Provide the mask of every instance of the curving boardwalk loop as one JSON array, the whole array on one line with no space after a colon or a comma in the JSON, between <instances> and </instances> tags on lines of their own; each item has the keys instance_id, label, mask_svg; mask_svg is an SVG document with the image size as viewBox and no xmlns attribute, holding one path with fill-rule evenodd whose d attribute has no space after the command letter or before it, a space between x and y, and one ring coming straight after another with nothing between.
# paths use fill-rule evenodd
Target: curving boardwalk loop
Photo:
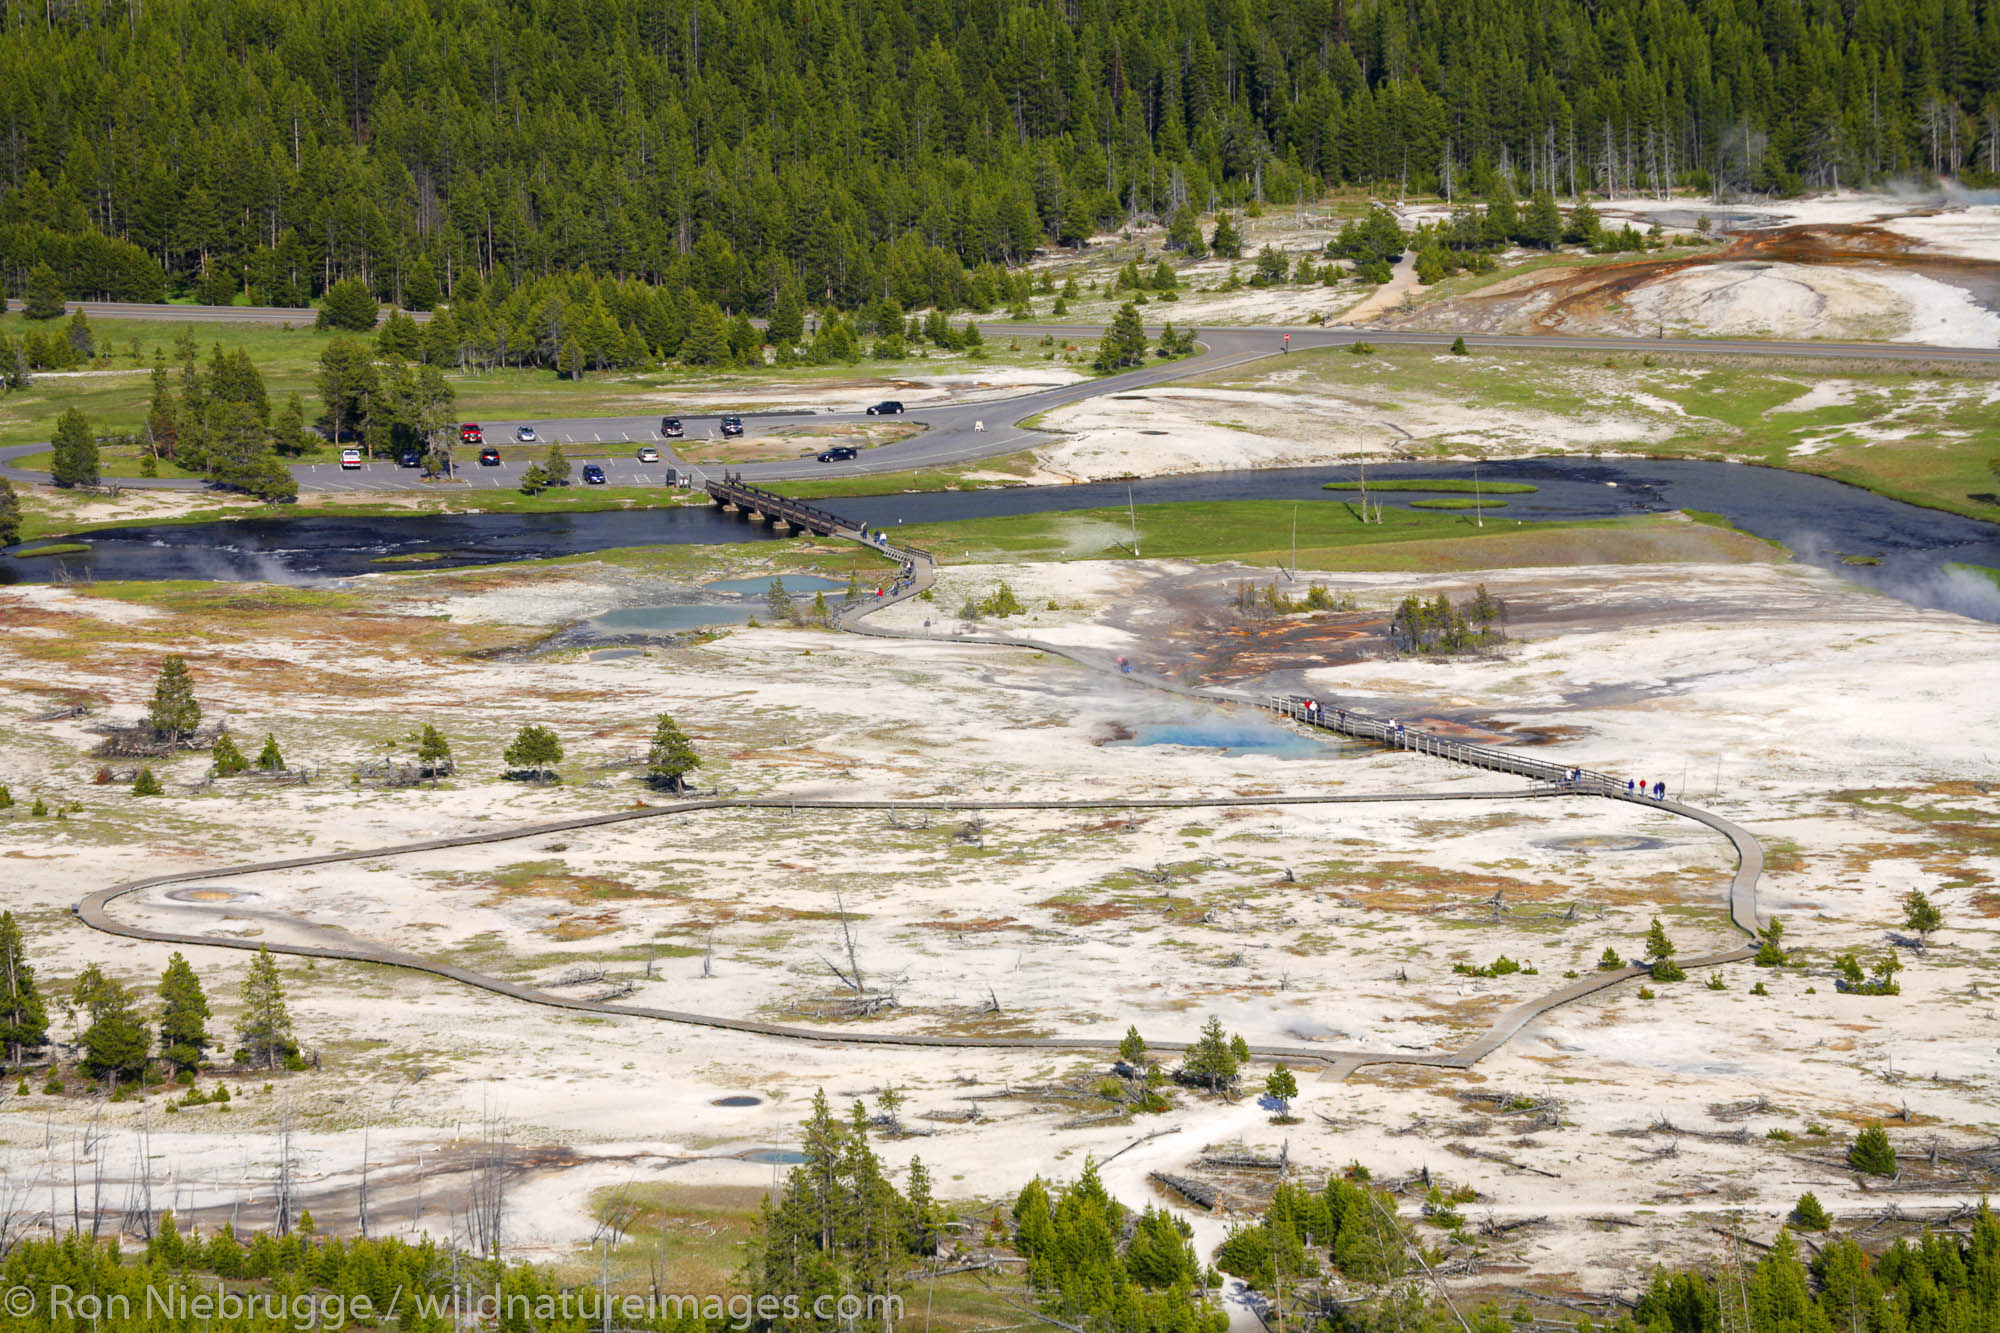
<instances>
[{"instance_id":1,"label":"curving boardwalk loop","mask_svg":"<svg viewBox=\"0 0 2000 1333\"><path fill-rule=\"evenodd\" d=\"M1313 795L1082 800L853 800L785 797L705 798L399 844L152 876L96 890L74 906L81 922L105 933L158 942L275 953L377 964L422 972L537 1005L596 1014L649 1019L771 1038L833 1044L958 1049L1113 1051L1117 1040L1085 1037L976 1037L817 1028L567 997L359 939L350 944L275 944L155 929L120 921L109 909L120 898L162 886L488 844L718 809L849 812L911 810L1125 810L1602 797L1638 804L1697 821L1727 837L1739 856L1727 903L1731 922L1748 935L1760 931L1755 892L1765 858L1753 835L1719 816L1681 802L1629 796L1602 774L1566 770L1501 748L1474 746L1354 713L1308 716L1298 700L1277 699L1263 706L1321 729L1529 779L1534 785L1524 789L1443 794ZM1252 1046L1257 1056L1299 1062L1322 1062L1336 1079L1368 1065L1395 1064L1466 1069L1498 1049L1535 1019L1564 1004L1650 974L1642 965L1590 975L1508 1009L1487 1031L1454 1052L1392 1052L1312 1046ZM914 572L901 594L866 601L838 618L840 629L875 637L1027 648L1119 675L1146 687L1238 705L1252 700L1127 671L1104 655L1018 637L933 635L865 624L867 615L932 587L936 571L932 556L917 548L873 543L857 529L835 527L838 535L861 541ZM1683 961L1684 968L1704 968L1750 959L1755 950L1741 948ZM1183 1050L1186 1042L1152 1041L1163 1050Z\"/></svg>"}]
</instances>

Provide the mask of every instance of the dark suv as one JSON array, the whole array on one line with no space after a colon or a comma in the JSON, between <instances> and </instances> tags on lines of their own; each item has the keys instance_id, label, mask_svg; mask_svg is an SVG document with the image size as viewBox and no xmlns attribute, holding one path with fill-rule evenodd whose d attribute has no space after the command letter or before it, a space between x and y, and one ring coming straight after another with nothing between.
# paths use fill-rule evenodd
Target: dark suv
<instances>
[{"instance_id":1,"label":"dark suv","mask_svg":"<svg viewBox=\"0 0 2000 1333\"><path fill-rule=\"evenodd\" d=\"M903 414L905 410L903 403L896 400L886 400L866 408L866 415L888 415Z\"/></svg>"},{"instance_id":2,"label":"dark suv","mask_svg":"<svg viewBox=\"0 0 2000 1333\"><path fill-rule=\"evenodd\" d=\"M478 460L481 466L499 466L501 462L499 451L495 448L490 446L481 449Z\"/></svg>"},{"instance_id":3,"label":"dark suv","mask_svg":"<svg viewBox=\"0 0 2000 1333\"><path fill-rule=\"evenodd\" d=\"M680 418L670 416L662 418L660 429L662 436L668 438L681 438L683 434L683 427Z\"/></svg>"},{"instance_id":4,"label":"dark suv","mask_svg":"<svg viewBox=\"0 0 2000 1333\"><path fill-rule=\"evenodd\" d=\"M849 446L836 446L821 452L816 456L818 461L823 463L852 460L857 457L857 449Z\"/></svg>"},{"instance_id":5,"label":"dark suv","mask_svg":"<svg viewBox=\"0 0 2000 1333\"><path fill-rule=\"evenodd\" d=\"M726 415L721 418L720 425L720 432L723 437L740 436L744 435L744 428L741 418L735 415Z\"/></svg>"},{"instance_id":6,"label":"dark suv","mask_svg":"<svg viewBox=\"0 0 2000 1333\"><path fill-rule=\"evenodd\" d=\"M413 449L405 449L398 454L398 466L412 469L420 467L422 463L422 456L420 451Z\"/></svg>"},{"instance_id":7,"label":"dark suv","mask_svg":"<svg viewBox=\"0 0 2000 1333\"><path fill-rule=\"evenodd\" d=\"M581 470L581 479L587 485L601 485L606 483L606 474L602 466L594 463L586 463Z\"/></svg>"}]
</instances>

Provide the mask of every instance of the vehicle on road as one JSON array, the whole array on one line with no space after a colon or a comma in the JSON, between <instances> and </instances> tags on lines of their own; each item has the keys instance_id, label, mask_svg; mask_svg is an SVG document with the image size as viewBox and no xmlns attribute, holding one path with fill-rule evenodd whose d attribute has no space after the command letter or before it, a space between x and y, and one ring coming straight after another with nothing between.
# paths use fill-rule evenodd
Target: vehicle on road
<instances>
[{"instance_id":1,"label":"vehicle on road","mask_svg":"<svg viewBox=\"0 0 2000 1333\"><path fill-rule=\"evenodd\" d=\"M662 436L668 438L682 438L684 431L682 423L678 417L667 416L662 418L660 429Z\"/></svg>"},{"instance_id":2,"label":"vehicle on road","mask_svg":"<svg viewBox=\"0 0 2000 1333\"><path fill-rule=\"evenodd\" d=\"M607 482L606 474L602 466L594 463L586 463L581 469L581 479L585 485L603 485Z\"/></svg>"},{"instance_id":3,"label":"vehicle on road","mask_svg":"<svg viewBox=\"0 0 2000 1333\"><path fill-rule=\"evenodd\" d=\"M886 400L870 406L866 410L866 415L888 415L903 414L905 410L903 402L895 400Z\"/></svg>"},{"instance_id":4,"label":"vehicle on road","mask_svg":"<svg viewBox=\"0 0 2000 1333\"><path fill-rule=\"evenodd\" d=\"M495 448L489 446L482 449L479 454L479 462L481 466L499 466L501 462L499 451Z\"/></svg>"},{"instance_id":5,"label":"vehicle on road","mask_svg":"<svg viewBox=\"0 0 2000 1333\"><path fill-rule=\"evenodd\" d=\"M481 426L477 423L462 423L459 429L461 443L467 445L479 445L483 443L483 432Z\"/></svg>"},{"instance_id":6,"label":"vehicle on road","mask_svg":"<svg viewBox=\"0 0 2000 1333\"><path fill-rule=\"evenodd\" d=\"M835 446L817 454L817 461L824 463L851 460L857 458L858 452L856 448L849 446Z\"/></svg>"},{"instance_id":7,"label":"vehicle on road","mask_svg":"<svg viewBox=\"0 0 2000 1333\"><path fill-rule=\"evenodd\" d=\"M362 451L358 448L349 447L341 450L340 465L343 470L356 469L363 467L363 458Z\"/></svg>"},{"instance_id":8,"label":"vehicle on road","mask_svg":"<svg viewBox=\"0 0 2000 1333\"><path fill-rule=\"evenodd\" d=\"M721 418L720 425L720 432L723 437L740 436L744 435L744 428L741 418L735 415L726 415Z\"/></svg>"},{"instance_id":9,"label":"vehicle on road","mask_svg":"<svg viewBox=\"0 0 2000 1333\"><path fill-rule=\"evenodd\" d=\"M660 461L661 455L658 449L652 446L642 446L636 453L637 460L643 463L656 463Z\"/></svg>"},{"instance_id":10,"label":"vehicle on road","mask_svg":"<svg viewBox=\"0 0 2000 1333\"><path fill-rule=\"evenodd\" d=\"M422 455L420 451L413 449L405 449L399 453L397 461L399 466L412 469L420 467L422 463Z\"/></svg>"},{"instance_id":11,"label":"vehicle on road","mask_svg":"<svg viewBox=\"0 0 2000 1333\"><path fill-rule=\"evenodd\" d=\"M538 438L535 429L531 426L524 425L516 427L515 440L520 443L536 443Z\"/></svg>"}]
</instances>

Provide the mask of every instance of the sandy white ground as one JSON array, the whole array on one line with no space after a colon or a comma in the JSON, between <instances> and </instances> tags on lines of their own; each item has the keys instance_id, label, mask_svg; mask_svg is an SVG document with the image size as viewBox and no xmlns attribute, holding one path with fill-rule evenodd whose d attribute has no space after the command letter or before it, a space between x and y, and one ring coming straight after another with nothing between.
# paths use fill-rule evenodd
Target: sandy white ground
<instances>
[{"instance_id":1,"label":"sandy white ground","mask_svg":"<svg viewBox=\"0 0 2000 1333\"><path fill-rule=\"evenodd\" d=\"M1005 1196L1031 1171L1064 1175L1164 1124L1183 1130L1119 1157L1108 1179L1130 1203L1148 1197L1147 1170L1183 1168L1202 1144L1244 1137L1327 1169L1357 1159L1390 1176L1423 1164L1482 1190L1480 1211L1556 1218L1517 1244L1534 1269L1600 1289L1638 1282L1656 1258L1703 1252L1702 1224L1733 1210L1765 1227L1808 1185L1836 1211L1869 1206L1843 1173L1762 1135L1822 1121L1840 1132L1905 1102L1949 1141L1995 1127L1993 857L1900 810L1997 812L1987 745L2000 705L1996 627L1901 607L1804 568L1661 568L1493 573L1485 581L1517 608L1518 647L1496 659L1325 667L1285 683L1408 717L1441 713L1491 727L1556 726L1543 754L1684 785L1779 848L1765 892L1808 964L1750 997L1751 969L1731 969L1723 993L1684 983L1647 1002L1626 991L1562 1011L1469 1075L1364 1074L1342 1086L1305 1080L1304 1125L1278 1130L1252 1105L1187 1097L1158 1123L1069 1126L1075 1111L1005 1092L1099 1067L1077 1056L870 1052L789 1044L644 1022L566 1017L436 981L343 965L286 965L301 1034L328 1066L312 1078L240 1082L232 1113L102 1108L109 1181L122 1190L141 1118L150 1114L159 1190L257 1222L270 1197L275 1129L289 1100L309 1193L357 1180L365 1127L385 1216L450 1230L443 1174L420 1213L409 1187L499 1117L514 1142L567 1144L596 1162L532 1175L518 1192L509 1238L521 1253L555 1254L589 1234L589 1193L631 1179L768 1184L772 1167L718 1156L787 1143L814 1088L844 1103L897 1085L927 1137L884 1144L892 1161L920 1153L953 1198ZM687 820L220 886L259 896L204 906L151 902L135 912L259 938L293 931L265 907L550 984L577 962L636 980L635 1001L804 1017L841 997L820 959L839 947L826 902L835 888L862 917L864 961L903 1001L882 1026L1182 1035L1211 1010L1251 1039L1429 1046L1472 1030L1509 998L1614 944L1628 954L1656 910L1688 951L1730 940L1717 908L1729 860L1716 839L1667 816L1592 805L1163 814L1108 828L1087 816L994 816L977 848L942 816L923 831L864 816ZM34 644L99 623L93 654L64 666L63 682L135 711L148 688L164 618L58 588L4 590L5 782L86 804L70 822L0 821L0 902L22 917L51 986L92 960L145 987L169 951L81 930L63 906L89 887L151 871L619 807L641 793L611 762L640 751L656 711L671 706L710 758L703 780L733 790L1056 795L1111 791L1452 790L1492 781L1391 754L1296 759L1098 744L1112 727L1200 719L1021 651L860 641L770 628L616 661L488 661L361 648L359 622L190 644L205 702L248 736L267 730L329 775L314 787L185 793L197 762L169 766L170 797L149 804L92 784L78 724L22 722L48 697ZM1035 612L1019 629L1098 644L1140 642L1183 615L1190 586L1220 603L1237 571L1126 563L949 570L939 606L1008 578ZM1909 887L1931 890L1952 924L1892 1002L1834 995L1825 962L1838 948L1877 953ZM633 593L632 575L584 568L457 600L451 578L397 582L391 601L431 616L543 619L540 609ZM31 1094L5 1106L0 1186L26 1201L60 1180L89 1105ZM337 776L427 715L447 725L467 773L443 793L350 791ZM1499 1087L1559 1098L1562 1131L1491 1126L1551 1180L1450 1154L1472 1116L1454 1092ZM529 715L553 722L571 746L565 787L538 790L491 780L499 745ZM1743 1145L1686 1142L1671 1163L1645 1161L1647 1123L1719 1128L1709 1106L1763 1095L1773 1102ZM191 949L225 1021L244 955ZM1536 960L1543 976L1483 981L1449 971L1500 952ZM1332 575L1369 607L1426 584L1402 575ZM1172 902L1125 870L1184 863ZM1497 882L1520 910L1500 925L1471 924ZM1607 1231L1581 1218L1652 1207L1650 1227ZM1551 929L1534 914L1575 902L1580 923ZM766 1099L747 1111L710 1105L739 1092ZM714 930L713 978L692 954ZM979 1122L930 1119L979 1105Z\"/></svg>"}]
</instances>

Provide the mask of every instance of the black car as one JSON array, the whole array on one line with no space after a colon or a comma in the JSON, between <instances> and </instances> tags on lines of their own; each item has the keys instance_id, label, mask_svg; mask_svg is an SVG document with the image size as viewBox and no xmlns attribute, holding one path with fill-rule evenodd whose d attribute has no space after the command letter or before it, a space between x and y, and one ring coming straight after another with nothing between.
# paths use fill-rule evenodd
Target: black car
<instances>
[{"instance_id":1,"label":"black car","mask_svg":"<svg viewBox=\"0 0 2000 1333\"><path fill-rule=\"evenodd\" d=\"M592 485L606 484L606 475L602 466L594 463L586 463L581 469L581 479L585 484Z\"/></svg>"},{"instance_id":2,"label":"black car","mask_svg":"<svg viewBox=\"0 0 2000 1333\"><path fill-rule=\"evenodd\" d=\"M501 462L499 451L491 446L481 449L478 460L481 466L499 466Z\"/></svg>"},{"instance_id":3,"label":"black car","mask_svg":"<svg viewBox=\"0 0 2000 1333\"><path fill-rule=\"evenodd\" d=\"M888 415L903 414L905 410L903 403L895 400L886 400L866 408L866 415Z\"/></svg>"},{"instance_id":4,"label":"black car","mask_svg":"<svg viewBox=\"0 0 2000 1333\"><path fill-rule=\"evenodd\" d=\"M744 427L740 416L728 415L721 418L720 425L721 434L725 437L744 435Z\"/></svg>"},{"instance_id":5,"label":"black car","mask_svg":"<svg viewBox=\"0 0 2000 1333\"><path fill-rule=\"evenodd\" d=\"M824 463L851 460L856 458L858 452L856 448L848 446L836 446L821 452L817 455L817 461Z\"/></svg>"},{"instance_id":6,"label":"black car","mask_svg":"<svg viewBox=\"0 0 2000 1333\"><path fill-rule=\"evenodd\" d=\"M668 438L681 438L683 434L683 426L679 418L670 416L662 418L660 429L662 436Z\"/></svg>"},{"instance_id":7,"label":"black car","mask_svg":"<svg viewBox=\"0 0 2000 1333\"><path fill-rule=\"evenodd\" d=\"M422 456L420 451L413 449L407 449L400 452L398 456L398 465L404 468L419 468L422 463Z\"/></svg>"}]
</instances>

